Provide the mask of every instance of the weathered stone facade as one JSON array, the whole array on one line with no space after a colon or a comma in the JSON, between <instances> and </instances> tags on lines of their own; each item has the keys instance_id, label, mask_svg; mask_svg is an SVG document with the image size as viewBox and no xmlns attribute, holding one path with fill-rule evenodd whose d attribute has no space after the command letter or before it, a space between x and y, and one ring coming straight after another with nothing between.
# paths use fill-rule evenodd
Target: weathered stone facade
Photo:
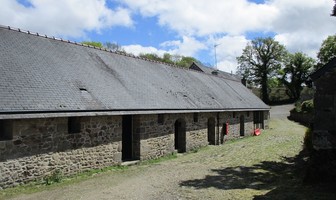
<instances>
[{"instance_id":1,"label":"weathered stone facade","mask_svg":"<svg viewBox=\"0 0 336 200\"><path fill-rule=\"evenodd\" d=\"M6 120L12 132L12 139L0 141L0 188L21 184L33 180L42 178L57 169L61 170L64 175L70 175L87 170L120 164L122 160L123 149L122 144L123 137L122 122L122 116L99 116L95 117L77 117L74 121L78 123L78 130L73 132L77 126L71 127L70 118L62 117L58 118L22 119ZM253 112L242 112L198 113L162 114L160 120L158 114L134 115L132 125L132 159L138 159L143 160L156 158L171 154L176 151L187 152L211 144L221 144L226 140L238 137L252 135L254 130ZM177 128L178 122L182 124L182 129ZM183 147L177 145L176 140L183 140L179 142ZM228 124L228 134L226 134L226 124ZM179 134L185 135L181 139ZM266 125L268 120L265 118Z\"/></svg>"},{"instance_id":2,"label":"weathered stone facade","mask_svg":"<svg viewBox=\"0 0 336 200\"><path fill-rule=\"evenodd\" d=\"M322 76L314 82L316 87L316 91L314 99L315 116L314 125L313 144L315 149L336 149L336 67L333 71L329 72Z\"/></svg>"},{"instance_id":3,"label":"weathered stone facade","mask_svg":"<svg viewBox=\"0 0 336 200\"><path fill-rule=\"evenodd\" d=\"M336 58L333 58L328 64L311 75L316 91L314 97L314 120L312 130L313 130L312 139L313 148L311 155L310 163L307 174L307 179L314 182L321 181L326 181L335 182L336 178Z\"/></svg>"},{"instance_id":4,"label":"weathered stone facade","mask_svg":"<svg viewBox=\"0 0 336 200\"><path fill-rule=\"evenodd\" d=\"M68 118L23 119L11 120L13 131L12 129L13 140L0 141L0 188L18 184L44 177L49 173L56 169L61 169L63 174L68 175L91 169L114 165L121 162L121 126L120 128L121 118L118 116L109 117L80 117L81 131L77 133L68 134Z\"/></svg>"}]
</instances>

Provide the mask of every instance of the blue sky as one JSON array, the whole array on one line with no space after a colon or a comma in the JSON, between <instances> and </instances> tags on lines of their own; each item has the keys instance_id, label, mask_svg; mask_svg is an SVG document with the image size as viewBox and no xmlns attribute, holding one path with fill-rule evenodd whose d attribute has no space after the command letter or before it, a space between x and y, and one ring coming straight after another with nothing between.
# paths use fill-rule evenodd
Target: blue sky
<instances>
[{"instance_id":1,"label":"blue sky","mask_svg":"<svg viewBox=\"0 0 336 200\"><path fill-rule=\"evenodd\" d=\"M114 42L122 46L126 51L137 55L141 53L155 53L161 55L167 52L173 54L195 57L202 62L210 66L215 66L214 51L214 44L219 44L216 48L217 64L218 68L224 71L235 71L237 65L236 60L248 42L256 37L270 36L286 46L288 50L292 52L301 51L314 58L322 42L327 36L335 34L336 26L336 17L329 17L333 6L332 0L211 0L77 0L1 0L0 15L0 24L67 39L78 42L87 41Z\"/></svg>"}]
</instances>

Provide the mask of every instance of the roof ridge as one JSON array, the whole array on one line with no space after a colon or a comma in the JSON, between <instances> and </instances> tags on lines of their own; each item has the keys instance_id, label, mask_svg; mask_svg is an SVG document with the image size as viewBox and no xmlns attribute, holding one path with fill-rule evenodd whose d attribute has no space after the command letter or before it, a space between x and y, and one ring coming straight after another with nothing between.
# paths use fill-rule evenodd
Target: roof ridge
<instances>
[{"instance_id":1,"label":"roof ridge","mask_svg":"<svg viewBox=\"0 0 336 200\"><path fill-rule=\"evenodd\" d=\"M110 49L105 48L101 48L85 44L76 42L77 41L65 40L61 38L58 38L54 36L49 36L45 34L39 34L38 32L34 32L14 27L9 26L5 26L0 24L0 28L5 29L12 30L10 31L15 31L28 34L31 35L49 39L56 40L58 41L76 45L86 47L95 49L103 51L108 52L115 54L133 58L147 61L149 62L163 64L169 66L186 70L190 70L189 68L185 68L177 65L176 64L172 64L159 61L141 57L139 56L135 56L134 54L118 51L114 51Z\"/></svg>"}]
</instances>

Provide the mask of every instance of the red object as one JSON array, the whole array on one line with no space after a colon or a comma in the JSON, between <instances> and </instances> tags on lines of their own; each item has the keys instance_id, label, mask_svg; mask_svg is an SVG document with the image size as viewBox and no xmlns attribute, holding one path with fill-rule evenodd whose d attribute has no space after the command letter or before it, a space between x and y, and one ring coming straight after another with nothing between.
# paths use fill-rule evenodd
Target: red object
<instances>
[{"instance_id":1,"label":"red object","mask_svg":"<svg viewBox=\"0 0 336 200\"><path fill-rule=\"evenodd\" d=\"M254 135L257 136L261 134L261 130L259 129L255 129L254 131Z\"/></svg>"},{"instance_id":2,"label":"red object","mask_svg":"<svg viewBox=\"0 0 336 200\"><path fill-rule=\"evenodd\" d=\"M226 122L226 133L225 131L226 135L228 135L229 131L229 124L230 123Z\"/></svg>"}]
</instances>

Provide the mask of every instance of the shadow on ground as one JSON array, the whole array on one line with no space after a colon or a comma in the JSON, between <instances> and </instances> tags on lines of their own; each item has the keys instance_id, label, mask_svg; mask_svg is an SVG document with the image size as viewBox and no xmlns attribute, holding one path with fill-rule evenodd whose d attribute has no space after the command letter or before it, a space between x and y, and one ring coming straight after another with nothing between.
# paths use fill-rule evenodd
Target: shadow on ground
<instances>
[{"instance_id":1,"label":"shadow on ground","mask_svg":"<svg viewBox=\"0 0 336 200\"><path fill-rule=\"evenodd\" d=\"M281 162L268 161L264 161L258 164L248 167L239 166L235 167L230 167L222 169L213 169L212 171L215 175L209 175L202 179L187 180L180 183L180 186L191 187L195 189L214 188L225 190L241 189L270 190L269 192L264 195L258 196L254 196L254 199L336 199L336 191L334 185L309 185L303 183L303 178L305 174L305 170L307 163L306 153L303 150L300 154L294 157L283 157Z\"/></svg>"}]
</instances>

